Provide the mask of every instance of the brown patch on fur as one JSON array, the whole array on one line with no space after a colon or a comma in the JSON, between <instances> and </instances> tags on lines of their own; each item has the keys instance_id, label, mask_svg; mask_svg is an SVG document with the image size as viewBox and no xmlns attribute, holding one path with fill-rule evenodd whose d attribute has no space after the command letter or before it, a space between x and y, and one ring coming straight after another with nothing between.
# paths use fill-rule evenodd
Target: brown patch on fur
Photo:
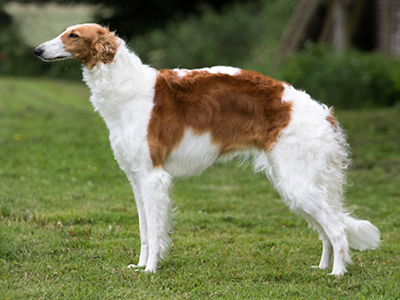
<instances>
[{"instance_id":1,"label":"brown patch on fur","mask_svg":"<svg viewBox=\"0 0 400 300\"><path fill-rule=\"evenodd\" d=\"M331 124L332 128L336 131L338 130L338 123L335 117L334 116L334 109L335 108L331 107L329 113L329 114L326 118L327 121Z\"/></svg>"},{"instance_id":2,"label":"brown patch on fur","mask_svg":"<svg viewBox=\"0 0 400 300\"><path fill-rule=\"evenodd\" d=\"M251 147L256 147L260 149L269 149L276 141L281 130L289 124L292 102L282 102L282 95L284 88L282 82L275 80L253 71L242 71L238 74L233 76L226 74L212 74L206 71L194 71L182 77L178 77L176 72L172 70L161 70L158 74L155 89L154 105L148 129L148 142L152 161L154 166L162 166L166 157L179 146L186 129L191 128L195 134L211 133L213 143L219 145L221 155L229 151Z\"/></svg>"},{"instance_id":3,"label":"brown patch on fur","mask_svg":"<svg viewBox=\"0 0 400 300\"><path fill-rule=\"evenodd\" d=\"M91 69L99 63L108 63L112 62L120 44L118 37L112 32L111 32L106 28L96 24L86 24L80 26L67 28L66 32L61 36L61 40L64 45L64 49L70 53L76 59L85 65L89 69Z\"/></svg>"}]
</instances>

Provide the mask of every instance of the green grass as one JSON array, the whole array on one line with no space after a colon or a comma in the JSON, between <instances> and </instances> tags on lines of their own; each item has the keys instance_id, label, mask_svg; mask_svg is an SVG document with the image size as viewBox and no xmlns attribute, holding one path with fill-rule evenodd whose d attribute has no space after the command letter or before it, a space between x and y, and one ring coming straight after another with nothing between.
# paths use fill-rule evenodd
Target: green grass
<instances>
[{"instance_id":1,"label":"green grass","mask_svg":"<svg viewBox=\"0 0 400 300\"><path fill-rule=\"evenodd\" d=\"M108 134L105 126L88 101L89 91L82 83L22 78L0 78L0 299L116 299L123 298L168 299L172 298L271 299L395 299L400 297L399 241L400 237L400 136L399 112L389 109L370 111L340 111L336 114L348 133L353 150L353 169L349 175L347 203L357 217L368 219L380 228L383 241L379 250L364 252L352 251L354 264L348 267L349 273L339 278L328 276L328 271L314 270L310 266L319 263L321 247L317 234L308 229L305 221L288 210L263 176L230 164L212 168L200 176L176 182L173 192L177 208L175 216L176 222L170 256L162 263L157 274L146 274L125 268L128 264L137 262L140 241L136 209L129 183L113 158L108 141Z\"/></svg>"}]
</instances>

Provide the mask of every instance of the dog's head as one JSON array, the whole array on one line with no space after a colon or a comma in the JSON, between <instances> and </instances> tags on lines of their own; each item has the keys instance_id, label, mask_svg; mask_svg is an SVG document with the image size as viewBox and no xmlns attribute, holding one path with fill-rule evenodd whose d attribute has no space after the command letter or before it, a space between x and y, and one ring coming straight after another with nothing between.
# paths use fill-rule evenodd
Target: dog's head
<instances>
[{"instance_id":1,"label":"dog's head","mask_svg":"<svg viewBox=\"0 0 400 300\"><path fill-rule=\"evenodd\" d=\"M114 33L109 31L108 29L97 24L84 24L68 27L65 31L55 38L49 41L43 43L34 49L34 52L37 56L46 61L55 61L70 58L74 58L82 63L89 69L91 69L99 63L108 63L112 62L120 44L121 46L121 41Z\"/></svg>"}]
</instances>

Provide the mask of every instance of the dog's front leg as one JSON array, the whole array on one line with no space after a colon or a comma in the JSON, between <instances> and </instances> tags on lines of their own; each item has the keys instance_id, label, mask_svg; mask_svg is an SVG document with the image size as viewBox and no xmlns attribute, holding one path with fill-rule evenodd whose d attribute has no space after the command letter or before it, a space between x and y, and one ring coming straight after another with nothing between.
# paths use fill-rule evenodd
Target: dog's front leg
<instances>
[{"instance_id":1,"label":"dog's front leg","mask_svg":"<svg viewBox=\"0 0 400 300\"><path fill-rule=\"evenodd\" d=\"M138 180L134 177L134 174L128 174L128 177L131 183L132 188L134 193L138 214L139 221L140 237L141 245L139 261L137 265L130 265L127 267L131 268L142 267L146 266L148 258L148 230L147 225L146 214L144 209L144 205L140 189L137 183Z\"/></svg>"},{"instance_id":2,"label":"dog's front leg","mask_svg":"<svg viewBox=\"0 0 400 300\"><path fill-rule=\"evenodd\" d=\"M145 174L143 176L139 181L142 200L144 207L145 216L147 223L147 228L148 256L145 270L149 272L156 272L159 260L166 258L170 242L170 238L169 236L171 225L172 204L169 196L171 184L171 177L166 171L161 168L156 168ZM142 260L142 253L140 258Z\"/></svg>"}]
</instances>

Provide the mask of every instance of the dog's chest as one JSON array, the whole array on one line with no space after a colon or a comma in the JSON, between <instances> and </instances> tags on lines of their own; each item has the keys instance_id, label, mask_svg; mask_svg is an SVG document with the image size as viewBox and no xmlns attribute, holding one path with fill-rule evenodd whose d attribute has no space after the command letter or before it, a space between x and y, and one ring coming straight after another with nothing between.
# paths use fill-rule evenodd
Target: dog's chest
<instances>
[{"instance_id":1,"label":"dog's chest","mask_svg":"<svg viewBox=\"0 0 400 300\"><path fill-rule=\"evenodd\" d=\"M151 167L151 160L147 140L147 130L149 122L152 106L151 104L142 103L141 108L126 106L119 114L109 118L103 116L109 130L110 134L109 138L114 155L122 170L126 172L136 172Z\"/></svg>"}]
</instances>

